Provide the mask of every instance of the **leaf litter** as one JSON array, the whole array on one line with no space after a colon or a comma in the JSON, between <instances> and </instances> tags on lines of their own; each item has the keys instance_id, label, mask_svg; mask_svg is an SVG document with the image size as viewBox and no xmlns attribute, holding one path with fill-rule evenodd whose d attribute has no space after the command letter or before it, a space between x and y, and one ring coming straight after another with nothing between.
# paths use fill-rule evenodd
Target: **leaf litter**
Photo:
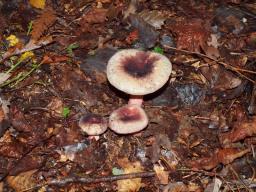
<instances>
[{"instance_id":1,"label":"leaf litter","mask_svg":"<svg viewBox=\"0 0 256 192\"><path fill-rule=\"evenodd\" d=\"M71 191L209 191L255 191L254 169L256 137L255 124L255 72L255 5L249 2L237 1L165 1L125 0L69 1L30 1L5 1L1 2L0 27L1 54L0 65L0 169L1 188L5 191L56 191L60 190ZM146 129L135 134L121 136L109 130L99 136L88 136L78 126L79 118L85 114L92 113L107 119L111 112L128 102L127 95L117 90L108 83L106 73L108 59L119 50L132 48L156 52L166 56L172 63L173 70L169 81L156 93L145 96L143 106L149 118L149 123ZM20 55L33 52L33 57L20 61Z\"/></svg>"}]
</instances>

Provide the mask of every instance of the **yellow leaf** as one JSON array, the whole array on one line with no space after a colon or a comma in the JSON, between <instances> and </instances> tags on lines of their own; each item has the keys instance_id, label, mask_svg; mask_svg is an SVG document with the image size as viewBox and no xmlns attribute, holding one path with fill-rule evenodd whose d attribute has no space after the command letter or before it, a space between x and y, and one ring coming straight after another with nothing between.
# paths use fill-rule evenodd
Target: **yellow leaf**
<instances>
[{"instance_id":1,"label":"yellow leaf","mask_svg":"<svg viewBox=\"0 0 256 192\"><path fill-rule=\"evenodd\" d=\"M168 173L168 172L163 170L165 169L161 166L159 166L155 164L154 166L154 170L156 174L156 175L158 178L161 184L166 185L167 185L169 180L168 179L169 174Z\"/></svg>"},{"instance_id":2,"label":"yellow leaf","mask_svg":"<svg viewBox=\"0 0 256 192\"><path fill-rule=\"evenodd\" d=\"M34 7L40 9L44 9L45 7L45 0L30 0L30 4Z\"/></svg>"},{"instance_id":3,"label":"yellow leaf","mask_svg":"<svg viewBox=\"0 0 256 192\"><path fill-rule=\"evenodd\" d=\"M19 44L19 40L15 35L11 35L7 37L6 40L9 41L9 46L12 47L16 45L18 42Z\"/></svg>"},{"instance_id":4,"label":"yellow leaf","mask_svg":"<svg viewBox=\"0 0 256 192\"><path fill-rule=\"evenodd\" d=\"M33 58L34 57L34 53L32 51L28 51L24 53L20 56L19 61L23 61L27 59Z\"/></svg>"},{"instance_id":5,"label":"yellow leaf","mask_svg":"<svg viewBox=\"0 0 256 192\"><path fill-rule=\"evenodd\" d=\"M141 178L137 178L133 179L129 179L121 180L117 181L117 184L118 192L135 192L139 191L139 190L143 185L141 182ZM123 168L124 174L133 173L138 173L143 171L143 167L141 165L139 161L134 162L130 162L127 158L122 159L118 160L118 164Z\"/></svg>"}]
</instances>

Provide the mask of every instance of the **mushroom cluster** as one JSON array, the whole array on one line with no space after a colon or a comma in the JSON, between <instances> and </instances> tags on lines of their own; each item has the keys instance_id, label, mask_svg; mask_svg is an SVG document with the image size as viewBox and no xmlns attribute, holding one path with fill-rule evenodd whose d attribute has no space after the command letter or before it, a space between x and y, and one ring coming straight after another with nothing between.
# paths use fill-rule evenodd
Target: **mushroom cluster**
<instances>
[{"instance_id":1,"label":"mushroom cluster","mask_svg":"<svg viewBox=\"0 0 256 192\"><path fill-rule=\"evenodd\" d=\"M130 95L128 104L117 109L110 114L108 125L110 129L119 134L126 134L135 133L147 127L148 123L148 118L142 106L143 100L143 96L154 92L161 88L169 79L172 69L172 65L168 58L158 53L133 49L127 49L116 52L110 59L107 66L107 78L111 85L120 90ZM89 135L98 135L104 133L107 128L105 121L98 116L85 116L80 119L79 125L82 129L85 132Z\"/></svg>"},{"instance_id":2,"label":"mushroom cluster","mask_svg":"<svg viewBox=\"0 0 256 192\"><path fill-rule=\"evenodd\" d=\"M126 134L138 132L146 127L148 123L148 118L145 112L141 106L143 102L143 96L154 92L161 88L168 80L170 76L172 69L172 65L168 58L158 53L133 49L125 49L127 50L122 50L113 55L108 62L107 69L107 77L110 84L119 90L124 92L130 95L129 99L128 104L112 112L109 118L109 127L115 132L121 134Z\"/></svg>"}]
</instances>

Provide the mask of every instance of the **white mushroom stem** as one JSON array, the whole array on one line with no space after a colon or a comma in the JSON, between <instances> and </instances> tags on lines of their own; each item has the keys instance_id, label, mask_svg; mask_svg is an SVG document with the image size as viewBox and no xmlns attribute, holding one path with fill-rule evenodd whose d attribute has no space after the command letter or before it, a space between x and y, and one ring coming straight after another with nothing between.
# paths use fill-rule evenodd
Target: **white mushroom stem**
<instances>
[{"instance_id":1,"label":"white mushroom stem","mask_svg":"<svg viewBox=\"0 0 256 192\"><path fill-rule=\"evenodd\" d=\"M128 100L128 105L136 105L141 106L143 102L143 96L142 95L136 96L138 95L134 96L136 95L130 95L129 102Z\"/></svg>"}]
</instances>

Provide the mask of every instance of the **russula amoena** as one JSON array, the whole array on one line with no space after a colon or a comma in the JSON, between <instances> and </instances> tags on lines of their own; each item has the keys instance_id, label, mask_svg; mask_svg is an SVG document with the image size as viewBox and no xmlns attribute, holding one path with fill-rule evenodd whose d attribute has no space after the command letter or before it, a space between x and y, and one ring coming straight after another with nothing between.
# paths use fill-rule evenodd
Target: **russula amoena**
<instances>
[{"instance_id":1,"label":"russula amoena","mask_svg":"<svg viewBox=\"0 0 256 192\"><path fill-rule=\"evenodd\" d=\"M154 92L161 88L168 80L170 76L172 69L172 65L168 58L158 53L133 49L126 49L117 52L112 56L108 62L107 69L107 78L111 85L120 90L130 95L129 104L116 110L110 115L109 121L109 125L112 130L118 133L126 134L126 131L120 131L120 129L125 129L125 127L132 127L137 125L138 118L124 118L124 114L130 114L127 116L131 116L131 112L132 111L136 111L138 116L143 116L147 117L144 111L141 107L143 100L143 95L149 94ZM143 129L148 125L144 123L146 122L148 123L148 119L143 121L142 126L134 132L139 131ZM117 115L121 111L130 111L126 113ZM121 123L122 119L125 119L124 123L121 128ZM132 108L136 108L136 110L130 110ZM132 131L127 131L132 134ZM116 118L121 116L122 118ZM115 121L119 120L119 123Z\"/></svg>"},{"instance_id":2,"label":"russula amoena","mask_svg":"<svg viewBox=\"0 0 256 192\"><path fill-rule=\"evenodd\" d=\"M99 135L103 133L107 130L108 124L106 120L100 116L98 115L89 113L81 117L78 124L82 131L91 136L94 136Z\"/></svg>"}]
</instances>

